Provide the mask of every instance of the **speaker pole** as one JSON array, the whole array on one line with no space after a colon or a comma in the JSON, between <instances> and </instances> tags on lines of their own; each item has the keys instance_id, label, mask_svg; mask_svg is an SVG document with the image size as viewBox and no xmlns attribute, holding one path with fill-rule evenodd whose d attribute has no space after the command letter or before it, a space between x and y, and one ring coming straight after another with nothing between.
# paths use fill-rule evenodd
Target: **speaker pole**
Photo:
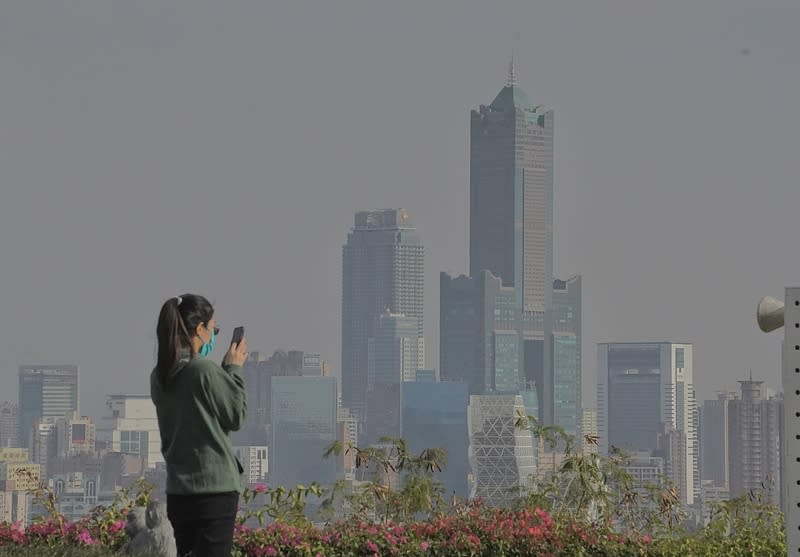
<instances>
[{"instance_id":1,"label":"speaker pole","mask_svg":"<svg viewBox=\"0 0 800 557\"><path fill-rule=\"evenodd\" d=\"M785 289L783 365L782 382L784 401L784 434L781 443L785 477L781 478L782 490L782 500L784 509L788 555L800 555L800 287Z\"/></svg>"}]
</instances>

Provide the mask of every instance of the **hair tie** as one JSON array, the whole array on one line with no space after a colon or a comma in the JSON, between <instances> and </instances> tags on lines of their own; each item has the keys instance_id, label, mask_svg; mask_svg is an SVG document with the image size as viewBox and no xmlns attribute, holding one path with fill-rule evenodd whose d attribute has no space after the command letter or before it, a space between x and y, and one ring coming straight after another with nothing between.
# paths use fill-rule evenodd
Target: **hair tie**
<instances>
[{"instance_id":1,"label":"hair tie","mask_svg":"<svg viewBox=\"0 0 800 557\"><path fill-rule=\"evenodd\" d=\"M176 306L180 306L183 300L182 297L178 296L177 296L174 298L177 302Z\"/></svg>"}]
</instances>

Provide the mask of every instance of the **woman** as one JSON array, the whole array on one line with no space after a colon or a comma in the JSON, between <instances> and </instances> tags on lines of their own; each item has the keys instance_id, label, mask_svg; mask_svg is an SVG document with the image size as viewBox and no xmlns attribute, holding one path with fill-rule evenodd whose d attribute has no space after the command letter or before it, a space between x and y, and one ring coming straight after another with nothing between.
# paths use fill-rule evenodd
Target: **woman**
<instances>
[{"instance_id":1,"label":"woman","mask_svg":"<svg viewBox=\"0 0 800 557\"><path fill-rule=\"evenodd\" d=\"M200 557L230 556L232 550L233 532L238 505L242 468L233 452L229 432L238 430L243 423L246 411L246 393L240 370L248 355L245 340L230 346L221 366L206 358L214 348L218 331L213 307L204 296L185 294L165 301L161 309L157 326L157 362L150 379L151 396L156 408L167 473L166 488L168 517L174 528L178 555Z\"/></svg>"}]
</instances>

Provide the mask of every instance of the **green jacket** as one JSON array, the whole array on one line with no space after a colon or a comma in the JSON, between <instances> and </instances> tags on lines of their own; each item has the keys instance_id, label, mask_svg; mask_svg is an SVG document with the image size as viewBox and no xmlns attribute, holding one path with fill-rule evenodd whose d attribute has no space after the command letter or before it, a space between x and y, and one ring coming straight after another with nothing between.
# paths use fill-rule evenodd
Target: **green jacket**
<instances>
[{"instance_id":1,"label":"green jacket","mask_svg":"<svg viewBox=\"0 0 800 557\"><path fill-rule=\"evenodd\" d=\"M240 491L242 468L233 451L229 432L239 430L243 424L246 412L246 392L239 366L231 365L221 367L212 361L201 357L195 357L186 361L167 389L162 389L154 369L150 378L151 397L156 407L163 454L167 470L166 493L180 495L207 494Z\"/></svg>"}]
</instances>

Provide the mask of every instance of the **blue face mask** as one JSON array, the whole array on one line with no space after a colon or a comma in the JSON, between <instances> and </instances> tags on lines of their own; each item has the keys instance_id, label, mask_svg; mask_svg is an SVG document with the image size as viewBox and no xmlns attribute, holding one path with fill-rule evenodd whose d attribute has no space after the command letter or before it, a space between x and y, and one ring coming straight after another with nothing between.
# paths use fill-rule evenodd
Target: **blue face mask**
<instances>
[{"instance_id":1,"label":"blue face mask","mask_svg":"<svg viewBox=\"0 0 800 557\"><path fill-rule=\"evenodd\" d=\"M202 357L207 357L213 350L216 344L217 329L215 328L211 330L211 335L210 340L202 345L198 353Z\"/></svg>"}]
</instances>

